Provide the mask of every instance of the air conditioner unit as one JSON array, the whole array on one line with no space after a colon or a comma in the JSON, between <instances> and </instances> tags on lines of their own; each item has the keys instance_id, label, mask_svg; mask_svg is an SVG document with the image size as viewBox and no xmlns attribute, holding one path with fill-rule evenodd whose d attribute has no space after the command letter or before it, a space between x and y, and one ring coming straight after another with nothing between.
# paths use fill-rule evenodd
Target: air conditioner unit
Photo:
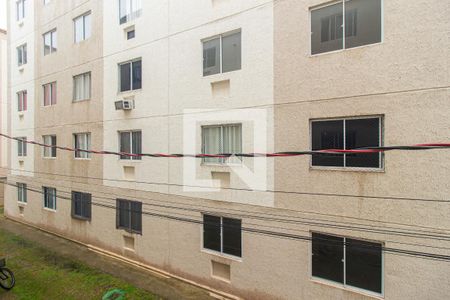
<instances>
[{"instance_id":1,"label":"air conditioner unit","mask_svg":"<svg viewBox=\"0 0 450 300\"><path fill-rule=\"evenodd\" d=\"M134 101L132 100L120 100L115 102L115 106L116 110L132 110L134 107Z\"/></svg>"}]
</instances>

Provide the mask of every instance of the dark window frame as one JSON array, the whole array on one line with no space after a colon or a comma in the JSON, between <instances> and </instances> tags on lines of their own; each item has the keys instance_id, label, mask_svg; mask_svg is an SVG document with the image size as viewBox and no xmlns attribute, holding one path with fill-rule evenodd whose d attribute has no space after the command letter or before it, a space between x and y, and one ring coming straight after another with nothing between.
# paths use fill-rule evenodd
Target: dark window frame
<instances>
[{"instance_id":1,"label":"dark window frame","mask_svg":"<svg viewBox=\"0 0 450 300\"><path fill-rule=\"evenodd\" d=\"M221 254L221 255L235 257L241 259L243 256L243 244L242 223L242 219L233 218L215 215L209 214L203 214L202 217L203 222L202 233L202 250L210 251ZM224 234L224 229L228 226L224 224L224 220L226 220L239 223L239 248L236 249L238 253L231 253L232 251L226 250L226 240L224 243L226 232ZM207 230L211 230L204 225L218 226L211 224L206 224L205 218L220 218L220 249L207 248L206 243L206 238ZM229 229L233 227L233 224L227 228Z\"/></svg>"},{"instance_id":2,"label":"dark window frame","mask_svg":"<svg viewBox=\"0 0 450 300\"><path fill-rule=\"evenodd\" d=\"M378 119L379 121L378 127L379 140L378 144L381 148L384 144L384 115L367 115L365 116L337 117L338 118L311 119L309 123L310 137L310 149L313 150L313 123L318 122L341 121L343 122L343 131L342 133L344 142L343 143L342 149L347 149L346 140L346 130L345 121L360 120ZM385 166L385 161L384 163L385 156L383 152L378 153L379 157L379 167L369 167L347 166L346 161L346 157L352 154L336 154L344 157L343 166L337 166L315 165L313 162L313 156L311 156L310 163L310 168L315 169L336 169L341 170L374 171L383 171ZM333 154L330 154L331 157Z\"/></svg>"},{"instance_id":3,"label":"dark window frame","mask_svg":"<svg viewBox=\"0 0 450 300\"><path fill-rule=\"evenodd\" d=\"M71 214L72 218L87 221L91 221L92 215L92 195L89 193L80 192L76 191L72 191L71 202ZM80 214L78 214L77 209L77 201L80 208Z\"/></svg>"},{"instance_id":4,"label":"dark window frame","mask_svg":"<svg viewBox=\"0 0 450 300\"><path fill-rule=\"evenodd\" d=\"M142 202L135 201L123 199L116 199L116 229L124 230L127 232L142 235L142 217L143 213L142 208ZM121 220L122 214L121 210L121 206L129 206L124 210L128 210L126 225L120 224L126 220ZM133 212L133 205L139 208Z\"/></svg>"},{"instance_id":5,"label":"dark window frame","mask_svg":"<svg viewBox=\"0 0 450 300\"><path fill-rule=\"evenodd\" d=\"M27 199L27 185L28 184L24 183L17 182L16 185L17 185L18 199L19 204L24 204L28 203Z\"/></svg>"},{"instance_id":6,"label":"dark window frame","mask_svg":"<svg viewBox=\"0 0 450 300\"><path fill-rule=\"evenodd\" d=\"M359 291L373 295L378 296L384 296L385 278L385 258L383 249L384 243L379 241L343 236L319 232L311 232L310 259L310 274L311 278L315 280L322 281L350 290ZM356 241L362 243L375 244L379 246L380 256L380 292L378 292L371 290L355 286L347 283L347 279L348 275L346 271L347 267L347 250L346 250L349 246L348 240L352 241ZM313 251L314 235L318 235L325 236L331 238L338 239L342 239L343 254L342 265L342 274L343 282L334 281L329 279L318 277L320 276L314 276L313 263L313 259L314 253ZM360 248L364 250L364 247Z\"/></svg>"},{"instance_id":7,"label":"dark window frame","mask_svg":"<svg viewBox=\"0 0 450 300\"><path fill-rule=\"evenodd\" d=\"M43 186L43 196L44 204L43 202L44 209L55 211L57 210L57 192L56 188L51 187ZM49 207L50 200L52 200L54 205L54 207ZM49 192L52 191L52 193ZM51 199L50 197L51 195Z\"/></svg>"}]
</instances>

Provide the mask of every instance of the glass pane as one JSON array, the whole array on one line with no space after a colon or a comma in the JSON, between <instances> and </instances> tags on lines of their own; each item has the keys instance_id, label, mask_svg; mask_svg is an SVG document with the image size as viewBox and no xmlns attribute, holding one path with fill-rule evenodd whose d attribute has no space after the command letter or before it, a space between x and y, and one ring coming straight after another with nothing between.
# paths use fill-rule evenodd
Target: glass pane
<instances>
[{"instance_id":1,"label":"glass pane","mask_svg":"<svg viewBox=\"0 0 450 300\"><path fill-rule=\"evenodd\" d=\"M202 150L203 154L217 154L222 152L221 139L221 127L202 127L202 139L203 145ZM203 161L207 163L220 163L221 159L219 158L204 158Z\"/></svg>"},{"instance_id":2,"label":"glass pane","mask_svg":"<svg viewBox=\"0 0 450 300\"><path fill-rule=\"evenodd\" d=\"M223 153L242 153L242 125L228 125L223 127ZM242 159L239 157L228 158L228 163L239 163Z\"/></svg>"},{"instance_id":3,"label":"glass pane","mask_svg":"<svg viewBox=\"0 0 450 300\"><path fill-rule=\"evenodd\" d=\"M51 103L52 105L56 104L57 100L57 86L56 82L55 82L51 84Z\"/></svg>"},{"instance_id":4,"label":"glass pane","mask_svg":"<svg viewBox=\"0 0 450 300\"><path fill-rule=\"evenodd\" d=\"M44 55L50 54L51 50L51 35L50 33L46 33L44 36Z\"/></svg>"},{"instance_id":5,"label":"glass pane","mask_svg":"<svg viewBox=\"0 0 450 300\"><path fill-rule=\"evenodd\" d=\"M381 42L382 21L381 12L381 0L347 0L345 5L346 17L346 34L345 47L348 48L356 47L369 44Z\"/></svg>"},{"instance_id":6,"label":"glass pane","mask_svg":"<svg viewBox=\"0 0 450 300\"><path fill-rule=\"evenodd\" d=\"M91 95L91 74L89 73L85 73L83 77L84 83L84 95L83 93L84 99L90 99Z\"/></svg>"},{"instance_id":7,"label":"glass pane","mask_svg":"<svg viewBox=\"0 0 450 300\"><path fill-rule=\"evenodd\" d=\"M222 72L227 72L241 69L241 32L227 36L223 37L222 42Z\"/></svg>"},{"instance_id":8,"label":"glass pane","mask_svg":"<svg viewBox=\"0 0 450 300\"><path fill-rule=\"evenodd\" d=\"M91 35L91 14L89 14L84 16L84 39L88 39Z\"/></svg>"},{"instance_id":9,"label":"glass pane","mask_svg":"<svg viewBox=\"0 0 450 300\"><path fill-rule=\"evenodd\" d=\"M215 74L220 73L220 54L219 50L220 46L220 37L212 40L204 42L203 45L203 75L206 76Z\"/></svg>"},{"instance_id":10,"label":"glass pane","mask_svg":"<svg viewBox=\"0 0 450 300\"><path fill-rule=\"evenodd\" d=\"M221 252L221 238L220 217L204 215L203 220L204 224L203 225L203 248Z\"/></svg>"},{"instance_id":11,"label":"glass pane","mask_svg":"<svg viewBox=\"0 0 450 300\"><path fill-rule=\"evenodd\" d=\"M19 66L23 64L22 57L22 48L20 47L18 48L17 49L18 64Z\"/></svg>"},{"instance_id":12,"label":"glass pane","mask_svg":"<svg viewBox=\"0 0 450 300\"><path fill-rule=\"evenodd\" d=\"M241 220L235 219L223 218L223 253L224 253L240 257L242 256L241 243Z\"/></svg>"},{"instance_id":13,"label":"glass pane","mask_svg":"<svg viewBox=\"0 0 450 300\"><path fill-rule=\"evenodd\" d=\"M83 40L84 40L83 25L83 17L80 17L74 20L75 24L74 23L75 29L75 43L77 43Z\"/></svg>"},{"instance_id":14,"label":"glass pane","mask_svg":"<svg viewBox=\"0 0 450 300\"><path fill-rule=\"evenodd\" d=\"M22 50L23 52L23 64L26 64L27 62L27 45L25 45Z\"/></svg>"},{"instance_id":15,"label":"glass pane","mask_svg":"<svg viewBox=\"0 0 450 300\"><path fill-rule=\"evenodd\" d=\"M132 90L141 89L142 85L142 61L139 60L132 63L133 72L132 77L133 80L132 85Z\"/></svg>"},{"instance_id":16,"label":"glass pane","mask_svg":"<svg viewBox=\"0 0 450 300\"><path fill-rule=\"evenodd\" d=\"M380 146L380 118L374 118L372 119L366 119L346 120L346 149L352 149L364 147L376 147ZM374 153L372 154L346 154L346 167L380 168L380 153Z\"/></svg>"},{"instance_id":17,"label":"glass pane","mask_svg":"<svg viewBox=\"0 0 450 300\"><path fill-rule=\"evenodd\" d=\"M142 203L138 202L131 202L131 217L132 215L131 222L131 229L136 232L141 232L142 230Z\"/></svg>"},{"instance_id":18,"label":"glass pane","mask_svg":"<svg viewBox=\"0 0 450 300\"><path fill-rule=\"evenodd\" d=\"M56 146L57 144L57 137L55 136L51 136L51 142L52 146ZM52 157L56 157L57 155L57 148L55 147L51 149Z\"/></svg>"},{"instance_id":19,"label":"glass pane","mask_svg":"<svg viewBox=\"0 0 450 300\"><path fill-rule=\"evenodd\" d=\"M312 236L312 274L313 276L341 283L344 283L343 278L343 251L344 247L343 242L344 242L343 238L336 237L313 233Z\"/></svg>"},{"instance_id":20,"label":"glass pane","mask_svg":"<svg viewBox=\"0 0 450 300\"><path fill-rule=\"evenodd\" d=\"M142 152L142 145L141 141L142 139L142 135L140 131L138 132L133 132L132 135L132 152L130 153L137 154L141 154ZM133 157L134 160L140 160L143 158L141 157Z\"/></svg>"},{"instance_id":21,"label":"glass pane","mask_svg":"<svg viewBox=\"0 0 450 300\"><path fill-rule=\"evenodd\" d=\"M51 52L55 52L57 49L57 32L55 31L54 30L51 34L51 40L52 40L51 44L52 48L51 47Z\"/></svg>"},{"instance_id":22,"label":"glass pane","mask_svg":"<svg viewBox=\"0 0 450 300\"><path fill-rule=\"evenodd\" d=\"M343 120L337 121L318 121L312 122L312 150L335 149L344 149L343 130ZM344 167L344 155L336 154L316 154L312 156L312 166L335 166Z\"/></svg>"},{"instance_id":23,"label":"glass pane","mask_svg":"<svg viewBox=\"0 0 450 300\"><path fill-rule=\"evenodd\" d=\"M120 200L119 202L118 200L119 208L119 221L118 223L120 228L130 228L130 203L127 201Z\"/></svg>"},{"instance_id":24,"label":"glass pane","mask_svg":"<svg viewBox=\"0 0 450 300\"><path fill-rule=\"evenodd\" d=\"M355 240L351 239L346 239L346 283L349 285L382 294L382 248L381 244Z\"/></svg>"},{"instance_id":25,"label":"glass pane","mask_svg":"<svg viewBox=\"0 0 450 300\"><path fill-rule=\"evenodd\" d=\"M120 66L120 91L127 91L131 90L131 65L130 63L126 63L121 65Z\"/></svg>"},{"instance_id":26,"label":"glass pane","mask_svg":"<svg viewBox=\"0 0 450 300\"><path fill-rule=\"evenodd\" d=\"M342 34L343 16L343 4L341 3L336 4L317 9L311 11L311 53L315 54L337 50L343 48Z\"/></svg>"},{"instance_id":27,"label":"glass pane","mask_svg":"<svg viewBox=\"0 0 450 300\"><path fill-rule=\"evenodd\" d=\"M131 133L129 132L121 132L120 135L120 152L127 153L131 153L131 136L130 138ZM125 156L121 156L121 159L131 159L130 156L129 156L123 155Z\"/></svg>"}]
</instances>

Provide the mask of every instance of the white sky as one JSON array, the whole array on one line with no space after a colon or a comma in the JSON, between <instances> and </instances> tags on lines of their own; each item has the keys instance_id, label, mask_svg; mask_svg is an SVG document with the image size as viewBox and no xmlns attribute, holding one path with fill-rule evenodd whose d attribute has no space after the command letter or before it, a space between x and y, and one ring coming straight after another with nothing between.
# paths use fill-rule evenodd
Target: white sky
<instances>
[{"instance_id":1,"label":"white sky","mask_svg":"<svg viewBox=\"0 0 450 300\"><path fill-rule=\"evenodd\" d=\"M2 29L6 29L7 22L6 11L6 0L0 0L0 28Z\"/></svg>"}]
</instances>

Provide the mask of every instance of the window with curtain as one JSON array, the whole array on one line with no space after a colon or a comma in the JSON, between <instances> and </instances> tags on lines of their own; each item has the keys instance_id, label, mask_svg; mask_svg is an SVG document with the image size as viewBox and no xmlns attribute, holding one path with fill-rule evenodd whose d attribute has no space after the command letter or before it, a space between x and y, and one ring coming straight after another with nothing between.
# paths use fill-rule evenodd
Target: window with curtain
<instances>
[{"instance_id":1,"label":"window with curtain","mask_svg":"<svg viewBox=\"0 0 450 300\"><path fill-rule=\"evenodd\" d=\"M137 233L142 234L142 203L140 202L121 199L117 199L116 204L116 229L123 229L131 233Z\"/></svg>"},{"instance_id":2,"label":"window with curtain","mask_svg":"<svg viewBox=\"0 0 450 300\"><path fill-rule=\"evenodd\" d=\"M44 136L43 137L43 142L44 144L50 146L48 147L44 147L43 145L43 157L46 158L56 158L57 153L57 149L56 147L57 143L57 139L55 135L46 135Z\"/></svg>"},{"instance_id":3,"label":"window with curtain","mask_svg":"<svg viewBox=\"0 0 450 300\"><path fill-rule=\"evenodd\" d=\"M380 43L382 38L382 7L381 0L342 0L337 3L311 10L311 53L316 54L338 50L352 48L369 44Z\"/></svg>"},{"instance_id":4,"label":"window with curtain","mask_svg":"<svg viewBox=\"0 0 450 300\"><path fill-rule=\"evenodd\" d=\"M142 153L142 132L140 131L124 131L119 133L120 147L119 151L123 153L140 154ZM143 158L139 156L135 157L124 155L120 157L120 159L125 160L140 160Z\"/></svg>"},{"instance_id":5,"label":"window with curtain","mask_svg":"<svg viewBox=\"0 0 450 300\"><path fill-rule=\"evenodd\" d=\"M27 155L27 138L25 137L19 137L17 141L18 149L18 156L21 157L26 157Z\"/></svg>"},{"instance_id":6,"label":"window with curtain","mask_svg":"<svg viewBox=\"0 0 450 300\"><path fill-rule=\"evenodd\" d=\"M43 105L46 106L48 106L55 105L57 101L57 83L55 82L51 82L53 83L50 83L43 85L44 97Z\"/></svg>"},{"instance_id":7,"label":"window with curtain","mask_svg":"<svg viewBox=\"0 0 450 300\"><path fill-rule=\"evenodd\" d=\"M83 150L90 151L91 149L91 134L89 133L76 133L78 134L74 134L74 148L79 150ZM75 151L75 158L86 159L92 158L91 157L91 153L82 151Z\"/></svg>"},{"instance_id":8,"label":"window with curtain","mask_svg":"<svg viewBox=\"0 0 450 300\"><path fill-rule=\"evenodd\" d=\"M220 35L214 38L203 41L203 75L205 76L233 71L241 69L241 32L237 32L233 33Z\"/></svg>"},{"instance_id":9,"label":"window with curtain","mask_svg":"<svg viewBox=\"0 0 450 300\"><path fill-rule=\"evenodd\" d=\"M17 48L17 54L18 62L18 66L21 66L27 64L27 44L25 44L18 47Z\"/></svg>"},{"instance_id":10,"label":"window with curtain","mask_svg":"<svg viewBox=\"0 0 450 300\"><path fill-rule=\"evenodd\" d=\"M18 197L18 202L23 203L27 203L27 185L24 183L17 183Z\"/></svg>"},{"instance_id":11,"label":"window with curtain","mask_svg":"<svg viewBox=\"0 0 450 300\"><path fill-rule=\"evenodd\" d=\"M142 87L142 63L141 59L135 60L119 64L119 68L120 90L122 92L141 89Z\"/></svg>"},{"instance_id":12,"label":"window with curtain","mask_svg":"<svg viewBox=\"0 0 450 300\"><path fill-rule=\"evenodd\" d=\"M382 127L382 121L381 117L369 117L367 118L354 118L331 120L319 120L311 122L312 150L338 149L343 150L349 150L357 148L370 147L378 147L382 145L381 133ZM382 168L383 162L382 160L383 156L381 153L371 153L367 154L314 154L312 157L312 166L342 167L349 168Z\"/></svg>"},{"instance_id":13,"label":"window with curtain","mask_svg":"<svg viewBox=\"0 0 450 300\"><path fill-rule=\"evenodd\" d=\"M202 127L202 153L205 154L234 153L242 153L242 124L227 124L229 125L205 126ZM204 158L203 163L217 163L221 164L230 163L241 163L241 157L232 157L228 158Z\"/></svg>"},{"instance_id":14,"label":"window with curtain","mask_svg":"<svg viewBox=\"0 0 450 300\"><path fill-rule=\"evenodd\" d=\"M72 208L71 212L73 218L84 220L91 220L91 205L92 207L91 200L91 194L87 193L72 191Z\"/></svg>"},{"instance_id":15,"label":"window with curtain","mask_svg":"<svg viewBox=\"0 0 450 300\"><path fill-rule=\"evenodd\" d=\"M56 190L55 188L47 187L43 187L44 208L46 208L52 210L56 210Z\"/></svg>"},{"instance_id":16,"label":"window with curtain","mask_svg":"<svg viewBox=\"0 0 450 300\"><path fill-rule=\"evenodd\" d=\"M87 39L91 36L91 14L90 12L74 19L74 42L77 43Z\"/></svg>"},{"instance_id":17,"label":"window with curtain","mask_svg":"<svg viewBox=\"0 0 450 300\"><path fill-rule=\"evenodd\" d=\"M342 237L339 237L316 233L312 233L312 276L341 284L347 287L354 287L370 291L378 294L382 294L382 279L383 275L382 262L382 244Z\"/></svg>"},{"instance_id":18,"label":"window with curtain","mask_svg":"<svg viewBox=\"0 0 450 300\"><path fill-rule=\"evenodd\" d=\"M56 29L53 30L48 32L43 35L44 43L44 55L47 55L53 53L57 51L57 33Z\"/></svg>"},{"instance_id":19,"label":"window with curtain","mask_svg":"<svg viewBox=\"0 0 450 300\"><path fill-rule=\"evenodd\" d=\"M119 0L119 20L120 24L123 24L135 19L141 16L142 10L142 5L141 0Z\"/></svg>"},{"instance_id":20,"label":"window with curtain","mask_svg":"<svg viewBox=\"0 0 450 300\"><path fill-rule=\"evenodd\" d=\"M26 111L27 109L27 91L25 90L17 93L18 107L18 111L21 112Z\"/></svg>"},{"instance_id":21,"label":"window with curtain","mask_svg":"<svg viewBox=\"0 0 450 300\"><path fill-rule=\"evenodd\" d=\"M73 101L78 101L90 99L91 95L91 74L92 73L89 72L82 74L73 77L73 84L74 88L73 95Z\"/></svg>"},{"instance_id":22,"label":"window with curtain","mask_svg":"<svg viewBox=\"0 0 450 300\"><path fill-rule=\"evenodd\" d=\"M241 220L237 219L215 216L205 214L203 217L203 248L226 254L238 257L242 257L242 239Z\"/></svg>"}]
</instances>

